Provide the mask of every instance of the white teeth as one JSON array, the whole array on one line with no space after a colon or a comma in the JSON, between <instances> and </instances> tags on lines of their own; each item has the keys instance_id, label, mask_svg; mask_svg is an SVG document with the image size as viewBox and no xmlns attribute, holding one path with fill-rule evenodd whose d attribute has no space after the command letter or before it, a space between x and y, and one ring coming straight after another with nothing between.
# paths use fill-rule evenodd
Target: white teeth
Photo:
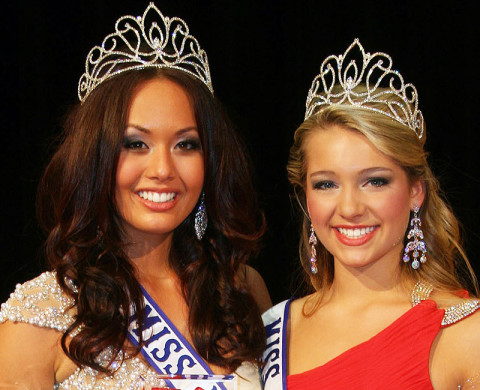
<instances>
[{"instance_id":1,"label":"white teeth","mask_svg":"<svg viewBox=\"0 0 480 390\"><path fill-rule=\"evenodd\" d=\"M358 238L362 237L367 234L371 233L375 228L374 226L370 226L372 227L360 228L349 229L345 228L337 228L338 231L343 235L349 238Z\"/></svg>"},{"instance_id":2,"label":"white teeth","mask_svg":"<svg viewBox=\"0 0 480 390\"><path fill-rule=\"evenodd\" d=\"M162 192L162 193L147 191L139 191L138 194L143 199L151 201L155 203L162 203L173 200L175 197L175 192L167 193Z\"/></svg>"}]
</instances>

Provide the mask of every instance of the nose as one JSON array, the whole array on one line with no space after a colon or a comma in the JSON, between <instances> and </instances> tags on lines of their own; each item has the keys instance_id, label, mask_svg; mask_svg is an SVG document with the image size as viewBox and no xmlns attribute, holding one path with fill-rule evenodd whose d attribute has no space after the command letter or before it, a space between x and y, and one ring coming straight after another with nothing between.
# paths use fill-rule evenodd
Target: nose
<instances>
[{"instance_id":1,"label":"nose","mask_svg":"<svg viewBox=\"0 0 480 390\"><path fill-rule=\"evenodd\" d=\"M362 199L361 191L354 187L347 186L347 187L342 188L339 197L338 209L341 216L346 219L354 219L361 216L365 213L365 204Z\"/></svg>"},{"instance_id":2,"label":"nose","mask_svg":"<svg viewBox=\"0 0 480 390\"><path fill-rule=\"evenodd\" d=\"M148 164L146 170L146 175L148 178L163 181L165 181L173 179L175 172L175 166L174 162L173 157L168 147L162 146L158 146L151 151L148 161Z\"/></svg>"}]
</instances>

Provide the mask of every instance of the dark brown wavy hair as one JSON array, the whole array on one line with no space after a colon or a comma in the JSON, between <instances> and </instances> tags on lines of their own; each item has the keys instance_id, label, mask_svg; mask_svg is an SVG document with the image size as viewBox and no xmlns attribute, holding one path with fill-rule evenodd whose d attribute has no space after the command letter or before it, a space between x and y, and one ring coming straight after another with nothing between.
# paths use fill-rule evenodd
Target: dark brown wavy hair
<instances>
[{"instance_id":1,"label":"dark brown wavy hair","mask_svg":"<svg viewBox=\"0 0 480 390\"><path fill-rule=\"evenodd\" d=\"M109 346L113 348L113 357L122 352L126 339L130 312L142 325L144 321L143 296L132 265L126 253L121 217L116 207L114 196L116 167L122 145L129 106L133 92L140 84L157 77L170 79L185 89L192 99L205 161L204 193L208 217L208 227L202 242L194 236L194 211L174 230L169 262L181 280L185 299L189 308L189 328L196 351L209 362L233 371L244 361L258 361L265 345L265 336L258 308L246 287L236 279L240 265L257 252L258 242L264 231L264 218L258 207L251 179L250 162L244 151L244 146L215 98L203 83L181 71L149 69L126 72L102 83L82 104L78 104L67 116L60 146L48 165L40 184L37 205L39 221L48 234L45 245L46 255L52 269L56 270L58 283L66 293L74 298L78 312L75 321L63 335L62 346L66 354L77 364L108 372L107 368L100 366L95 360L99 353ZM77 335L74 330L81 325Z\"/></svg>"}]
</instances>

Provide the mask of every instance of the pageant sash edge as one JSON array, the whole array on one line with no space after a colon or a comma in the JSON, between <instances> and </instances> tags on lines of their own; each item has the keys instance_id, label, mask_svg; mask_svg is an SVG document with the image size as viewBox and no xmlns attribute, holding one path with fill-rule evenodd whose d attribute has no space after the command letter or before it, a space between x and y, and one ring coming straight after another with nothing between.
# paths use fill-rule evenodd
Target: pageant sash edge
<instances>
[{"instance_id":1,"label":"pageant sash edge","mask_svg":"<svg viewBox=\"0 0 480 390\"><path fill-rule=\"evenodd\" d=\"M262 316L267 336L267 345L262 359L264 364L261 374L265 390L286 390L286 343L287 345L286 334L289 309L291 301L287 300L278 304L266 312Z\"/></svg>"},{"instance_id":2,"label":"pageant sash edge","mask_svg":"<svg viewBox=\"0 0 480 390\"><path fill-rule=\"evenodd\" d=\"M141 349L141 353L153 369L158 373L164 375L214 375L212 371L206 363L174 325L143 287L141 286L144 297L146 318L143 333L144 344ZM139 343L138 338L139 333L138 324L134 316L131 316L128 332L128 336L133 345L138 346ZM167 385L173 387L175 384L175 379L167 379ZM227 390L221 382L216 382L217 386L222 390ZM232 375L226 375L225 379L230 377Z\"/></svg>"}]
</instances>

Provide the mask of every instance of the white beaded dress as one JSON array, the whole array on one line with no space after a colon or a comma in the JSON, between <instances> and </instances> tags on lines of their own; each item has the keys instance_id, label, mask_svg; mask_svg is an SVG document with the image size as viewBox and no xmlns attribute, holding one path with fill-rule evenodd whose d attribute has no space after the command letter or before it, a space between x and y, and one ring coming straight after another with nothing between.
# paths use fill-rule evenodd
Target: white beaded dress
<instances>
[{"instance_id":1,"label":"white beaded dress","mask_svg":"<svg viewBox=\"0 0 480 390\"><path fill-rule=\"evenodd\" d=\"M23 284L18 284L8 300L1 305L0 316L0 323L8 321L25 323L44 328L51 328L63 333L74 321L74 316L76 312L73 299L67 296L61 289L56 280L56 274L52 272L45 272L36 278ZM89 367L77 368L65 381L55 384L55 390L88 390L93 389L104 390L130 390L157 387L163 383L159 380L156 372L142 360L136 357L123 360L117 359L112 366L117 371L111 376L107 376ZM258 367L253 364L245 362L237 369L238 381L238 390L261 390ZM108 348L98 358L99 363L107 365L112 355Z\"/></svg>"}]
</instances>

